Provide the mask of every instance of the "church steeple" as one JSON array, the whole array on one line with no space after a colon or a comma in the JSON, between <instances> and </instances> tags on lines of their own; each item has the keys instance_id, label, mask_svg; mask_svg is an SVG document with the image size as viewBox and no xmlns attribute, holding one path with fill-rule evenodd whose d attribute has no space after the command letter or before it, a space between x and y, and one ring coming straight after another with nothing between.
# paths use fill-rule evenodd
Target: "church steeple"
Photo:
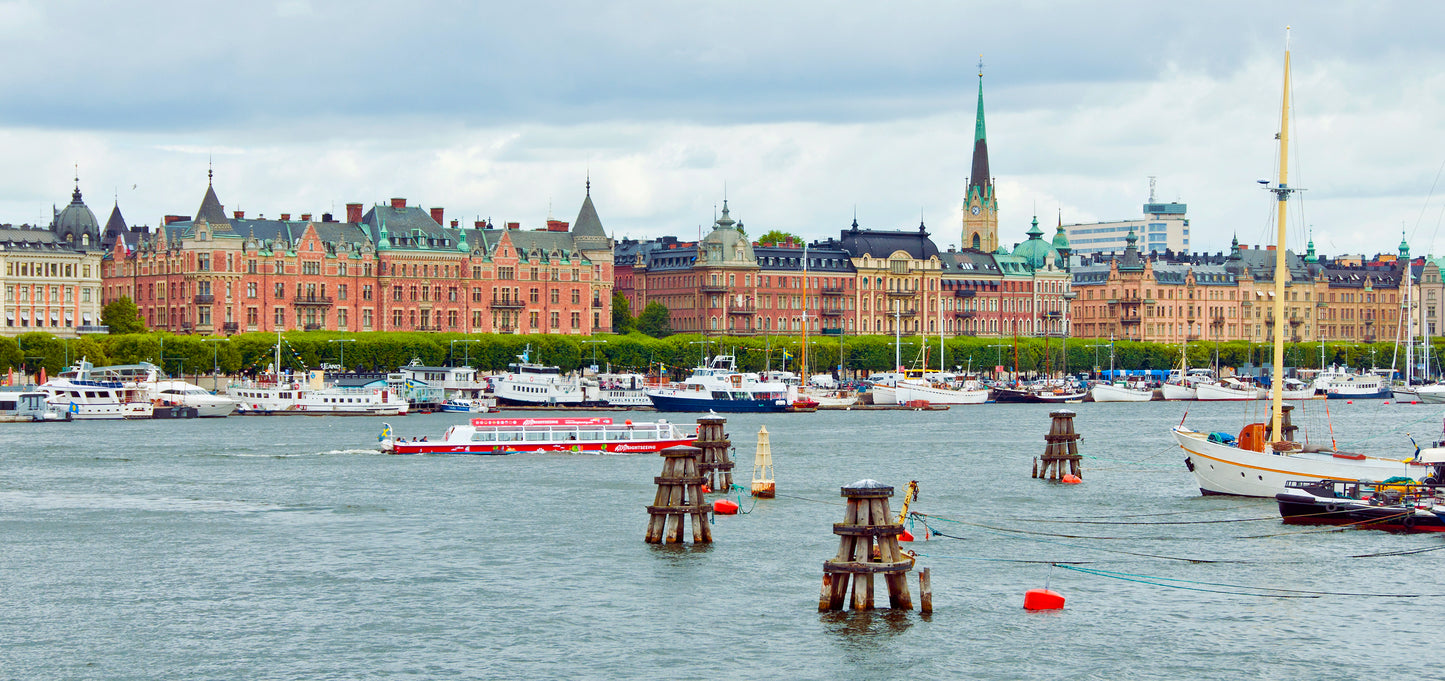
<instances>
[{"instance_id":1,"label":"church steeple","mask_svg":"<svg viewBox=\"0 0 1445 681\"><path fill-rule=\"evenodd\" d=\"M979 80L975 127L975 137L970 175L968 179L964 204L962 243L965 248L972 248L988 252L995 250L999 246L997 204L994 185L990 172L987 146L983 92L983 63L980 57L978 76Z\"/></svg>"}]
</instances>

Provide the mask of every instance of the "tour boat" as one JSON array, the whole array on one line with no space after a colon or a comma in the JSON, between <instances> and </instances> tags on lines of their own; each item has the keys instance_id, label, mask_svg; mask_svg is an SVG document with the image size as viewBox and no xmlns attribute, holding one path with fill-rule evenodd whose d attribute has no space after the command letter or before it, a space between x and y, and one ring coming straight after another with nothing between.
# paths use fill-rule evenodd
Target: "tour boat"
<instances>
[{"instance_id":1,"label":"tour boat","mask_svg":"<svg viewBox=\"0 0 1445 681\"><path fill-rule=\"evenodd\" d=\"M1415 479L1430 472L1427 465L1416 459L1409 461L1368 456L1294 441L1296 428L1289 423L1290 405L1285 405L1281 393L1285 385L1281 373L1284 362L1284 310L1286 266L1286 205L1289 194L1297 190L1287 184L1288 155L1289 53L1286 49L1280 133L1279 177L1276 184L1267 187L1275 196L1278 211L1274 298L1273 376L1270 423L1247 423L1236 437L1224 432L1198 432L1180 424L1171 430L1176 442L1187 454L1185 463L1196 479L1201 493L1273 498L1286 491L1288 482L1304 480L1382 481L1399 477ZM1206 396L1202 384L1199 388L1200 400Z\"/></svg>"},{"instance_id":2,"label":"tour boat","mask_svg":"<svg viewBox=\"0 0 1445 681\"><path fill-rule=\"evenodd\" d=\"M1321 372L1314 382L1313 387L1330 399L1390 399L1392 393L1384 377L1373 374L1358 374L1334 367Z\"/></svg>"},{"instance_id":3,"label":"tour boat","mask_svg":"<svg viewBox=\"0 0 1445 681\"><path fill-rule=\"evenodd\" d=\"M646 393L646 377L633 373L612 374L608 373L596 375L596 398L610 407L650 407L653 403Z\"/></svg>"},{"instance_id":4,"label":"tour boat","mask_svg":"<svg viewBox=\"0 0 1445 681\"><path fill-rule=\"evenodd\" d=\"M281 373L280 336L279 331L272 371L255 379L232 383L227 389L228 396L237 401L236 413L243 415L307 415L386 416L405 415L409 409L408 401L390 384L385 387L343 387L326 384L322 370L312 370L304 381L298 376Z\"/></svg>"},{"instance_id":5,"label":"tour boat","mask_svg":"<svg viewBox=\"0 0 1445 681\"><path fill-rule=\"evenodd\" d=\"M83 358L80 362L68 368L58 376L39 386L39 390L47 394L47 403L57 410L67 412L72 419L147 419L152 416L153 405L145 389L135 384L117 380L109 376L97 375L92 364Z\"/></svg>"},{"instance_id":6,"label":"tour boat","mask_svg":"<svg viewBox=\"0 0 1445 681\"><path fill-rule=\"evenodd\" d=\"M691 445L696 438L695 428L689 429L664 421L634 423L629 420L617 425L610 417L589 418L553 418L473 419L467 424L450 426L439 440L394 438L390 424L384 424L379 440L383 452L394 454L485 454L497 455L527 452L610 453L625 454L657 452L673 446Z\"/></svg>"},{"instance_id":7,"label":"tour boat","mask_svg":"<svg viewBox=\"0 0 1445 681\"><path fill-rule=\"evenodd\" d=\"M480 399L450 399L440 405L440 411L448 413L489 413L488 405Z\"/></svg>"},{"instance_id":8,"label":"tour boat","mask_svg":"<svg viewBox=\"0 0 1445 681\"><path fill-rule=\"evenodd\" d=\"M735 358L729 355L715 356L706 366L697 367L687 380L666 387L646 389L646 393L655 408L661 411L703 412L710 411L721 413L775 412L787 411L794 398L786 385L779 383L760 382L755 375L740 373L735 370Z\"/></svg>"},{"instance_id":9,"label":"tour boat","mask_svg":"<svg viewBox=\"0 0 1445 681\"><path fill-rule=\"evenodd\" d=\"M1430 532L1445 532L1445 487L1410 483L1394 484L1387 482L1341 481L1327 479L1319 481L1287 481L1285 490L1275 495L1283 522L1287 524L1348 526L1359 529L1371 529L1407 533Z\"/></svg>"},{"instance_id":10,"label":"tour boat","mask_svg":"<svg viewBox=\"0 0 1445 681\"><path fill-rule=\"evenodd\" d=\"M494 394L499 404L519 406L582 406L599 404L595 390L589 391L580 377L563 375L560 368L530 361L531 350L529 345L517 358L521 361L509 364L507 373L493 379Z\"/></svg>"}]
</instances>

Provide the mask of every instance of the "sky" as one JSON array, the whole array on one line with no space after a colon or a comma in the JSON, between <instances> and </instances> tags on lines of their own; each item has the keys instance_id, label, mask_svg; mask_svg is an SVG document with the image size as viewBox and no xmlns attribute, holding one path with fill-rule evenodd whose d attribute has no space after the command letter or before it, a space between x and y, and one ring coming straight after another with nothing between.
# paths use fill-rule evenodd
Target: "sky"
<instances>
[{"instance_id":1,"label":"sky","mask_svg":"<svg viewBox=\"0 0 1445 681\"><path fill-rule=\"evenodd\" d=\"M1020 242L1034 214L1045 225L1139 218L1154 176L1158 199L1187 202L1195 250L1222 251L1235 234L1245 244L1273 243L1273 200L1255 181L1276 176L1285 30L1289 25L1294 81L1289 184L1308 189L1290 209L1290 248L1311 234L1323 254L1394 252L1403 231L1415 253L1445 253L1445 133L1445 44L1437 38L1445 4L1422 2L850 2L526 2L307 0L231 3L0 0L0 151L0 223L44 223L68 200L77 175L87 203L103 223L116 202L130 224L155 225L167 214L194 215L211 169L221 203L248 216L334 212L399 196L467 223L478 218L541 227L548 216L573 221L590 175L592 197L605 228L619 238L698 237L725 199L753 237L776 228L812 239L835 236L856 218L864 229L914 229L923 220L940 248L959 244L982 59L990 165L998 188L1001 242Z\"/></svg>"}]
</instances>

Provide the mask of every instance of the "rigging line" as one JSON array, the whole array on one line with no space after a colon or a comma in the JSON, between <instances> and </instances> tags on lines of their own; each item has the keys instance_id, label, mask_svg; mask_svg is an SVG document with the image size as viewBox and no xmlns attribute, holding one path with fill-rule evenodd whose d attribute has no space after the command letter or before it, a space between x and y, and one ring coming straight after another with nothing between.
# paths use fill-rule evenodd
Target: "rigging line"
<instances>
[{"instance_id":1,"label":"rigging line","mask_svg":"<svg viewBox=\"0 0 1445 681\"><path fill-rule=\"evenodd\" d=\"M1318 595L1292 594L1262 593L1253 593L1234 591L1228 591L1163 583L1148 580L1097 573L1074 566L1059 564L1059 568L1075 570L1082 573L1100 577L1144 584L1166 588L1211 593L1269 598L1306 599L1320 598Z\"/></svg>"},{"instance_id":2,"label":"rigging line","mask_svg":"<svg viewBox=\"0 0 1445 681\"><path fill-rule=\"evenodd\" d=\"M1340 592L1293 589L1210 582L1117 572L1088 567L1071 567L1060 563L1059 567L1093 575L1118 578L1129 577L1181 583L1276 592L1290 594L1302 594L1310 597L1327 596L1349 596L1397 598L1441 597L1445 594L1388 594L1361 592Z\"/></svg>"},{"instance_id":3,"label":"rigging line","mask_svg":"<svg viewBox=\"0 0 1445 681\"><path fill-rule=\"evenodd\" d=\"M1099 563L1104 561L1065 561L1043 560L1017 559L990 558L915 553L915 556L920 558L962 560L985 562L1016 563L1025 564L1062 564L1078 565Z\"/></svg>"},{"instance_id":4,"label":"rigging line","mask_svg":"<svg viewBox=\"0 0 1445 681\"><path fill-rule=\"evenodd\" d=\"M1359 554L1346 556L1350 558L1367 558L1397 556L1408 555L1431 552L1445 549L1445 545L1424 548L1366 554Z\"/></svg>"},{"instance_id":5,"label":"rigging line","mask_svg":"<svg viewBox=\"0 0 1445 681\"><path fill-rule=\"evenodd\" d=\"M1248 561L1220 560L1189 558L1127 551L1120 549L1112 549L1097 547L1083 546L1062 542L1052 541L1031 537L1022 537L1037 542L1073 548L1149 558L1153 558L1193 563L1236 563ZM965 540L967 538L938 532L931 527L924 523L932 534L953 539Z\"/></svg>"},{"instance_id":6,"label":"rigging line","mask_svg":"<svg viewBox=\"0 0 1445 681\"><path fill-rule=\"evenodd\" d=\"M1438 170L1425 201L1422 205L1416 223L1415 228L1411 234L1412 240L1417 233L1424 216L1429 203L1438 185L1442 172L1445 172L1445 160L1442 160L1442 164ZM1431 246L1433 247L1433 234Z\"/></svg>"},{"instance_id":7,"label":"rigging line","mask_svg":"<svg viewBox=\"0 0 1445 681\"><path fill-rule=\"evenodd\" d=\"M800 500L815 503L838 506L845 506L847 502L838 502L826 500L821 500L786 494L778 493L774 496Z\"/></svg>"},{"instance_id":8,"label":"rigging line","mask_svg":"<svg viewBox=\"0 0 1445 681\"><path fill-rule=\"evenodd\" d=\"M1097 525L1136 525L1140 526L1159 525L1222 524L1226 523L1251 522L1270 520L1279 521L1279 515L1265 517L1228 519L1180 521L1134 522L1075 520L1029 519L1017 519L1021 521L1051 523Z\"/></svg>"},{"instance_id":9,"label":"rigging line","mask_svg":"<svg viewBox=\"0 0 1445 681\"><path fill-rule=\"evenodd\" d=\"M1233 537L1237 539L1251 539L1270 538L1284 536L1291 536L1346 531L1375 524L1382 524L1390 520L1402 518L1408 515L1415 515L1415 510L1410 510L1379 518L1374 518L1322 528L1292 532L1285 532L1263 535ZM1329 511L1307 515L1301 517L1330 515Z\"/></svg>"}]
</instances>

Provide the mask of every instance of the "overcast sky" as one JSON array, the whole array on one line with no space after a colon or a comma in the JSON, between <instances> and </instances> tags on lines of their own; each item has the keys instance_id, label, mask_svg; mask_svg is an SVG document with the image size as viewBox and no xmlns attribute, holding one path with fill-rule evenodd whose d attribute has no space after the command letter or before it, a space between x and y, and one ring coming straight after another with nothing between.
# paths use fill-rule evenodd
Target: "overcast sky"
<instances>
[{"instance_id":1,"label":"overcast sky","mask_svg":"<svg viewBox=\"0 0 1445 681\"><path fill-rule=\"evenodd\" d=\"M752 236L776 227L812 238L834 236L856 216L864 228L913 229L923 218L941 248L960 243L962 197L970 164L980 57L982 53L991 167L998 184L1001 240L1019 242L1035 211L1043 224L1138 218L1153 175L1160 199L1188 202L1195 250L1223 250L1235 232L1245 244L1271 242L1272 204L1255 180L1274 176L1285 26L1291 24L1295 84L1291 184L1310 190L1292 212L1291 248L1309 226L1324 253L1393 251L1403 228L1415 252L1445 253L1445 186L1434 187L1445 159L1445 50L1438 35L1445 13L1441 3L880 2L391 2L307 0L244 3L0 1L0 150L0 222L49 222L51 206L68 202L76 164L87 202L103 222L116 197L129 223L156 225L165 214L192 215L204 194L208 158L225 208L257 214L344 212L344 204L402 197L468 222L479 217L539 227L549 214L569 222L577 214L590 168L593 198L605 227L618 237L696 236L725 196Z\"/></svg>"}]
</instances>

